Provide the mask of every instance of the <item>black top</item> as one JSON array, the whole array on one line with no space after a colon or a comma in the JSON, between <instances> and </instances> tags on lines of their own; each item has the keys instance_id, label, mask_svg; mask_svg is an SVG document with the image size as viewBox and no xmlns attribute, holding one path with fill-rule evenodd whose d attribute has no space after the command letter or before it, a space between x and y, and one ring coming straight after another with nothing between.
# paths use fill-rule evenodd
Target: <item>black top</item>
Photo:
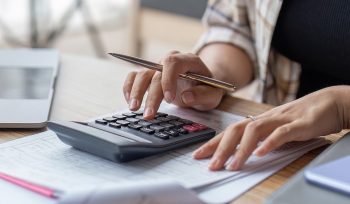
<instances>
[{"instance_id":1,"label":"black top","mask_svg":"<svg viewBox=\"0 0 350 204\"><path fill-rule=\"evenodd\" d=\"M337 0L333 1L327 0L284 0L276 26L272 42L272 46L279 52L289 58L301 64L302 70L300 81L300 85L297 97L301 97L311 92L333 85L350 84L350 0Z\"/></svg>"}]
</instances>

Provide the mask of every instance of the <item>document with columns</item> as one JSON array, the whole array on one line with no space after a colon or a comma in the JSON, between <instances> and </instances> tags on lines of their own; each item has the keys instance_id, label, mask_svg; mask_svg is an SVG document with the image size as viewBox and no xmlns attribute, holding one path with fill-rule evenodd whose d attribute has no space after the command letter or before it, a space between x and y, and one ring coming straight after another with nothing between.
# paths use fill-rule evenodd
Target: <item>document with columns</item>
<instances>
[{"instance_id":1,"label":"document with columns","mask_svg":"<svg viewBox=\"0 0 350 204\"><path fill-rule=\"evenodd\" d=\"M195 192L206 202L228 202L280 169L310 150L326 144L324 140L320 139L311 140L307 142L298 142L290 143L262 158L251 156L247 163L241 171L230 171L224 170L215 172L207 170L209 159L201 160L193 160L191 154L199 145L191 146L151 157L125 163L118 164L75 149L61 142L53 132L47 131L36 135L0 144L0 171L31 182L55 188L68 193L85 187L102 185L106 183L120 183L145 180L162 181L170 178L182 186ZM219 132L232 123L240 121L243 117L216 110L209 112L199 112L192 110L179 108L172 105L162 104L160 111L190 119L212 127ZM229 189L233 189L239 186L237 193L224 193ZM214 195L227 195L218 197Z\"/></svg>"}]
</instances>

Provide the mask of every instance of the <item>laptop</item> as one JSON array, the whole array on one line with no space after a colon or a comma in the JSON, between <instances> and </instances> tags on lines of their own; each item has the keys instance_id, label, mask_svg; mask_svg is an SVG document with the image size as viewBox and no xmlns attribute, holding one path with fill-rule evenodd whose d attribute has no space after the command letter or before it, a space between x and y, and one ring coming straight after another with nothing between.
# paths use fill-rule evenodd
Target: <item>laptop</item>
<instances>
[{"instance_id":1,"label":"laptop","mask_svg":"<svg viewBox=\"0 0 350 204\"><path fill-rule=\"evenodd\" d=\"M54 93L54 86L58 71L59 63L59 55L57 51L50 49L14 49L12 50L0 50L0 128L37 128L44 127L48 120Z\"/></svg>"},{"instance_id":2,"label":"laptop","mask_svg":"<svg viewBox=\"0 0 350 204\"><path fill-rule=\"evenodd\" d=\"M348 133L340 139L329 147L307 166L302 170L298 174L292 178L283 186L269 197L265 203L269 203L270 204L274 203L293 204L308 203L327 204L349 203L350 199L349 195L342 193L326 188L322 186L316 185L308 181L305 177L305 171L306 171L320 167L347 156L350 155L350 133Z\"/></svg>"}]
</instances>

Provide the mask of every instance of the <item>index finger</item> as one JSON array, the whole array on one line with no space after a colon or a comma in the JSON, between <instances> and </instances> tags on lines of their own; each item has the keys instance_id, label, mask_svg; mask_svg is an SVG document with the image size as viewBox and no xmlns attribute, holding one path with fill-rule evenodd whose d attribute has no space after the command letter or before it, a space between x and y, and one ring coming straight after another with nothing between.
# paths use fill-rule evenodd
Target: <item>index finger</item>
<instances>
[{"instance_id":1,"label":"index finger","mask_svg":"<svg viewBox=\"0 0 350 204\"><path fill-rule=\"evenodd\" d=\"M227 128L224 132L224 134L220 142L217 147L209 165L209 169L212 170L218 170L224 167L225 164L229 157L235 152L236 148L240 141L244 131L245 127L248 124L249 120L245 120L238 123L232 125Z\"/></svg>"},{"instance_id":2,"label":"index finger","mask_svg":"<svg viewBox=\"0 0 350 204\"><path fill-rule=\"evenodd\" d=\"M257 146L258 142L269 135L278 127L284 124L289 122L289 118L277 117L267 117L265 118L260 118L256 121L251 121L247 126L241 140L240 145L234 156L233 160L227 167L228 170L236 170L243 166L243 165L252 153Z\"/></svg>"},{"instance_id":3,"label":"index finger","mask_svg":"<svg viewBox=\"0 0 350 204\"><path fill-rule=\"evenodd\" d=\"M164 96L166 101L170 103L175 99L176 95L176 88L177 84L176 82L179 75L188 72L193 72L207 76L211 76L211 74L199 57L193 54L181 54L177 53L175 54L171 54L164 58L163 63L162 81L161 82Z\"/></svg>"}]
</instances>

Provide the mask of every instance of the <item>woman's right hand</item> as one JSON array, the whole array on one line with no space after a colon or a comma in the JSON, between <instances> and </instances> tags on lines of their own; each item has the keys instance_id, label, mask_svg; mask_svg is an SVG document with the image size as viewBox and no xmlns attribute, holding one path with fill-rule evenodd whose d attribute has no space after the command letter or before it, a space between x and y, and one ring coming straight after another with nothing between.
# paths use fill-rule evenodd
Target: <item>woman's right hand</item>
<instances>
[{"instance_id":1,"label":"woman's right hand","mask_svg":"<svg viewBox=\"0 0 350 204\"><path fill-rule=\"evenodd\" d=\"M146 91L148 90L147 98L145 103L144 116L145 119L152 119L155 115L163 98L168 102L183 107L191 107L198 110L209 110L218 106L225 92L223 90L206 85L197 83L192 81L179 78L179 74L183 74L189 72L199 74L210 77L212 77L212 73L210 71L198 56L193 54L184 54L174 51L164 57L161 61L163 68L162 72L146 69L139 72L130 72L124 83L123 90L125 98L129 105L130 110L135 111L139 109Z\"/></svg>"}]
</instances>

